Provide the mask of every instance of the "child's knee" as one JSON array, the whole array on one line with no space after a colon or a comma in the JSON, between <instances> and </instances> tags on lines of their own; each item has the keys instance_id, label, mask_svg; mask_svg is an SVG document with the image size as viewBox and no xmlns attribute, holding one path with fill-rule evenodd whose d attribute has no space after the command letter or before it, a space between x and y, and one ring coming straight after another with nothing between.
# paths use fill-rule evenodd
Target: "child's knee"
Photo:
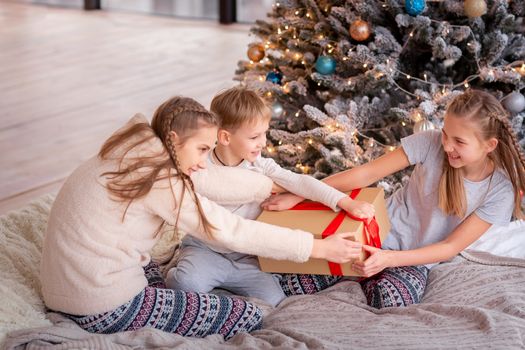
<instances>
[{"instance_id":1,"label":"child's knee","mask_svg":"<svg viewBox=\"0 0 525 350\"><path fill-rule=\"evenodd\" d=\"M422 286L414 285L414 282L409 280L402 280L395 278L396 276L386 275L379 278L363 281L361 284L366 297L368 305L378 309L386 307L401 307L420 303L424 290L424 285Z\"/></svg>"},{"instance_id":2,"label":"child's knee","mask_svg":"<svg viewBox=\"0 0 525 350\"><path fill-rule=\"evenodd\" d=\"M202 275L200 275L191 269L189 269L184 266L178 266L169 270L167 274L166 282L166 286L170 289L204 293L210 292L213 288L209 281L202 278Z\"/></svg>"}]
</instances>

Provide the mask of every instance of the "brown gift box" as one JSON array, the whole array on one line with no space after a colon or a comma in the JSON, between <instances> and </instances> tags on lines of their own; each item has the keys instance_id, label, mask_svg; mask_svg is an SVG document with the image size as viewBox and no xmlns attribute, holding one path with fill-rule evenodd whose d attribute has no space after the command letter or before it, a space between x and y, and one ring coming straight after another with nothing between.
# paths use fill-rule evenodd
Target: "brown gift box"
<instances>
[{"instance_id":1,"label":"brown gift box","mask_svg":"<svg viewBox=\"0 0 525 350\"><path fill-rule=\"evenodd\" d=\"M330 210L288 210L279 212L275 211L265 211L259 216L257 220L262 222L294 229L300 229L314 234L315 238L322 238L322 233L338 214ZM266 272L285 273L315 274L330 275L332 274L327 260L311 258L306 262L302 263L297 263L285 260L276 260L267 258L259 257L259 262L261 270ZM390 223L388 217L384 196L384 192L382 188L362 188L355 199L368 202L373 204L375 208L375 218L379 228L379 234L381 242L383 242L390 229ZM335 232L351 232L354 234L349 239L365 243L368 242L362 221L353 220L346 215L339 227ZM343 276L358 276L359 274L350 268L351 262L340 265ZM362 251L360 260L366 259L366 253Z\"/></svg>"}]
</instances>

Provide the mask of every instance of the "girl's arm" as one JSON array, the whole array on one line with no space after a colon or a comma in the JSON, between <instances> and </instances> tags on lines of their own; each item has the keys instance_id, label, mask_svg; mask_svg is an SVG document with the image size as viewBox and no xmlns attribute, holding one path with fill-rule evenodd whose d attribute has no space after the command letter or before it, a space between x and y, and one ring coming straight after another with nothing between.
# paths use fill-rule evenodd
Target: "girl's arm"
<instances>
[{"instance_id":1,"label":"girl's arm","mask_svg":"<svg viewBox=\"0 0 525 350\"><path fill-rule=\"evenodd\" d=\"M366 187L382 178L405 168L410 165L409 161L402 147L400 147L395 150L381 157L366 164L335 174L322 180L326 184L342 192L349 192L354 189ZM278 210L277 211L289 209L298 203L304 200L304 197L295 194L285 193L273 196L265 200L261 205L263 209L268 210ZM348 204L356 204L354 203L348 203L348 199L344 199L347 203L341 207L347 207Z\"/></svg>"},{"instance_id":2,"label":"girl's arm","mask_svg":"<svg viewBox=\"0 0 525 350\"><path fill-rule=\"evenodd\" d=\"M184 233L191 234L201 239L241 253L250 254L281 260L289 260L299 262L305 262L309 257L325 259L337 263L344 263L356 258L361 254L362 244L345 239L350 233L335 234L325 239L314 239L311 233L245 219L235 214L204 197L198 195L203 211L209 221L215 228L212 239L205 233L198 212L197 206L191 194L187 190L183 197L181 196L182 182L178 179L171 179L171 186L167 178L156 183L144 200L145 209L150 213L163 219L171 225L178 224L178 229Z\"/></svg>"},{"instance_id":3,"label":"girl's arm","mask_svg":"<svg viewBox=\"0 0 525 350\"><path fill-rule=\"evenodd\" d=\"M466 219L444 240L427 246L415 249L402 251L384 250L368 246L362 247L371 254L365 261L358 261L354 263L354 269L366 277L371 276L379 272L388 267L407 266L414 266L442 262L450 259L455 256L475 241L490 228L492 224L480 219L474 212Z\"/></svg>"},{"instance_id":4,"label":"girl's arm","mask_svg":"<svg viewBox=\"0 0 525 350\"><path fill-rule=\"evenodd\" d=\"M366 187L386 176L390 175L407 167L410 165L408 158L402 147L398 147L397 149L363 165L335 174L324 179L322 181L331 186L343 192L348 192L354 189Z\"/></svg>"},{"instance_id":5,"label":"girl's arm","mask_svg":"<svg viewBox=\"0 0 525 350\"><path fill-rule=\"evenodd\" d=\"M191 178L198 193L222 205L238 205L253 202L261 202L265 199L270 196L273 191L273 181L265 175L246 169L213 165L214 164L208 164L206 169L198 171L192 174Z\"/></svg>"}]
</instances>

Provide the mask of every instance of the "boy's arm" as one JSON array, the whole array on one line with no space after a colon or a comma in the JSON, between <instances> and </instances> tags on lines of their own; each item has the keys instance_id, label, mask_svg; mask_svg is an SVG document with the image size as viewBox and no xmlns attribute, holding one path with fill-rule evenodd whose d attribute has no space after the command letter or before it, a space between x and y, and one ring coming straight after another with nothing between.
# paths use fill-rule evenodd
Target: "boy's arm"
<instances>
[{"instance_id":1,"label":"boy's arm","mask_svg":"<svg viewBox=\"0 0 525 350\"><path fill-rule=\"evenodd\" d=\"M260 202L269 197L272 191L273 181L268 177L259 173L245 169L230 167L220 166L208 163L207 168L196 172L190 176L194 184L196 192L221 205L240 205L256 201Z\"/></svg>"},{"instance_id":2,"label":"boy's arm","mask_svg":"<svg viewBox=\"0 0 525 350\"><path fill-rule=\"evenodd\" d=\"M280 186L292 193L301 197L322 203L328 206L334 210L338 210L337 203L348 195L339 191L308 175L297 174L289 170L284 169L277 164L273 159L259 157L255 163L255 166L261 169L263 173Z\"/></svg>"}]
</instances>

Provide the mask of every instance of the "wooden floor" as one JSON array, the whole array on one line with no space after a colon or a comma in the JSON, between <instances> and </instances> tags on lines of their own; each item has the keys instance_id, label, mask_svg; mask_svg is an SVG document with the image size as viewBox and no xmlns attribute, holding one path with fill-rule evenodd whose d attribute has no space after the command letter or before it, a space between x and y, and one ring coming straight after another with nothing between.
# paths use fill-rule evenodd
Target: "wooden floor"
<instances>
[{"instance_id":1,"label":"wooden floor","mask_svg":"<svg viewBox=\"0 0 525 350\"><path fill-rule=\"evenodd\" d=\"M214 22L180 20L172 18L99 11L90 12L16 3L0 0L0 214L19 207L43 193L56 192L70 172L84 160L96 153L104 139L136 112L142 112L149 118L157 105L173 95L183 95L195 98L207 107L216 91L236 84L232 80L237 61L244 58L247 45L254 38L248 36L249 25L222 26Z\"/></svg>"}]
</instances>

